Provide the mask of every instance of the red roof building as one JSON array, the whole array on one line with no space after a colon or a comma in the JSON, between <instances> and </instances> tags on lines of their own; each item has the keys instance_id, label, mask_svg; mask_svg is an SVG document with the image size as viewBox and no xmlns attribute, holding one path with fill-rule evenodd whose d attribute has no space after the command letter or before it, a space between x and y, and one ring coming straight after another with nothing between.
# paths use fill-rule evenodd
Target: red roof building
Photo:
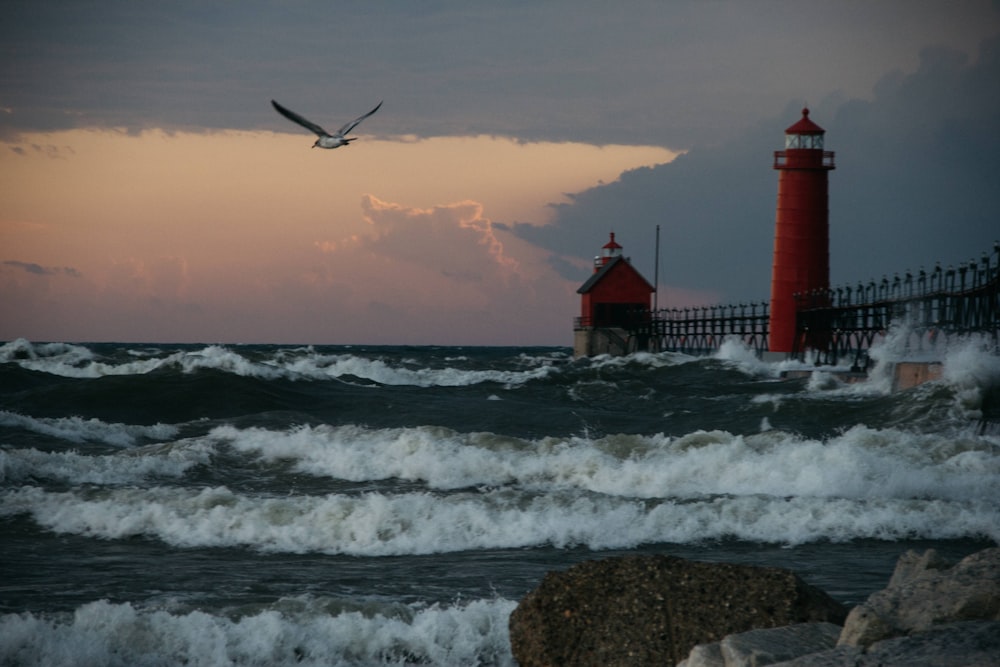
<instances>
[{"instance_id":1,"label":"red roof building","mask_svg":"<svg viewBox=\"0 0 1000 667\"><path fill-rule=\"evenodd\" d=\"M651 296L656 289L632 266L631 261L622 255L622 246L615 241L615 235L611 232L609 242L603 246L601 255L595 258L593 275L576 291L581 295L581 311L575 331L577 335L574 347L578 356L589 356L596 353L615 353L605 344L594 344L603 337L619 338L641 318L648 318L651 304ZM599 330L613 330L603 333ZM620 350L620 354L630 350Z\"/></svg>"}]
</instances>

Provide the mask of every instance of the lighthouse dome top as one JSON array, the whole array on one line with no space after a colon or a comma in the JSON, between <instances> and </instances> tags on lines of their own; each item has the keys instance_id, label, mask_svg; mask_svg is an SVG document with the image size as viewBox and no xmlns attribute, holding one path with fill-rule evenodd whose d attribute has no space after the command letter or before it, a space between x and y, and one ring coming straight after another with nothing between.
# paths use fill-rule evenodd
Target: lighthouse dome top
<instances>
[{"instance_id":1,"label":"lighthouse dome top","mask_svg":"<svg viewBox=\"0 0 1000 667\"><path fill-rule=\"evenodd\" d=\"M809 117L810 112L808 108L803 108L802 113L802 118L785 130L785 134L824 134L825 130L812 121Z\"/></svg>"},{"instance_id":2,"label":"lighthouse dome top","mask_svg":"<svg viewBox=\"0 0 1000 667\"><path fill-rule=\"evenodd\" d=\"M809 119L809 109L805 107L802 111L802 118L794 124L785 130L785 149L822 149L825 130Z\"/></svg>"},{"instance_id":3,"label":"lighthouse dome top","mask_svg":"<svg viewBox=\"0 0 1000 667\"><path fill-rule=\"evenodd\" d=\"M610 238L609 242L604 245L603 248L607 253L612 253L621 254L622 246L615 241L615 233L610 231Z\"/></svg>"}]
</instances>

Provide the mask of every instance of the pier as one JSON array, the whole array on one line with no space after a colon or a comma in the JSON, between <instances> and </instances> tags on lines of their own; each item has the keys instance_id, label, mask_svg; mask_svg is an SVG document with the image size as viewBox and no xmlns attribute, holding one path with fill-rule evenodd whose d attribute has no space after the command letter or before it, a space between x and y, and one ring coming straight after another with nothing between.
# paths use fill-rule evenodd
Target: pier
<instances>
[{"instance_id":1,"label":"pier","mask_svg":"<svg viewBox=\"0 0 1000 667\"><path fill-rule=\"evenodd\" d=\"M841 287L796 294L795 334L792 352L783 356L822 365L849 366L852 372L865 373L871 365L869 350L892 332L898 333L897 353L911 361L900 365L906 385L933 378L940 361L935 355L951 341L978 334L993 350L1000 350L1000 242L978 259L945 269L938 265L931 271L920 270ZM710 354L726 341L735 338L762 357L769 352L769 304L759 303L633 311L624 319L618 335L625 352L642 350Z\"/></svg>"},{"instance_id":2,"label":"pier","mask_svg":"<svg viewBox=\"0 0 1000 667\"><path fill-rule=\"evenodd\" d=\"M1000 349L1000 243L994 245L991 253L984 252L980 259L944 269L939 264L931 271L922 270L866 283L796 295L796 336L793 354L800 358L808 349L818 354L817 363L834 364L850 358L855 369L866 370L870 363L867 352L875 342L882 340L893 326L903 336L901 352L912 358L924 357L955 338L978 334L990 339L993 349Z\"/></svg>"}]
</instances>

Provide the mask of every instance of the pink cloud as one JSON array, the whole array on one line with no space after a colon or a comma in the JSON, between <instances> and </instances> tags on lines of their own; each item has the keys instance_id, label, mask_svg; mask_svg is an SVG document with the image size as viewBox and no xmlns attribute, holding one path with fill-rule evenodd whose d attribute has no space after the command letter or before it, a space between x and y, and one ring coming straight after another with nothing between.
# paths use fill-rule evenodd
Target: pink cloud
<instances>
[{"instance_id":1,"label":"pink cloud","mask_svg":"<svg viewBox=\"0 0 1000 667\"><path fill-rule=\"evenodd\" d=\"M355 242L363 249L379 256L436 267L443 274L474 280L484 279L489 274L507 274L518 269L518 261L504 254L504 246L494 232L491 220L483 216L483 204L469 200L426 208L408 208L398 204L383 201L369 194L362 198L363 219L370 225L371 234L366 237L357 237Z\"/></svg>"},{"instance_id":2,"label":"pink cloud","mask_svg":"<svg viewBox=\"0 0 1000 667\"><path fill-rule=\"evenodd\" d=\"M406 323L406 335L424 342L468 343L473 340L488 344L569 340L577 299L574 291L577 285L558 276L547 263L547 253L492 224L480 202L466 200L424 208L385 201L369 194L361 198L363 229L342 239L318 241L314 244L327 259L323 269L303 272L302 281L317 294L335 292L344 299L340 307L379 331L399 330L399 323ZM523 341L512 340L518 330L524 330Z\"/></svg>"}]
</instances>

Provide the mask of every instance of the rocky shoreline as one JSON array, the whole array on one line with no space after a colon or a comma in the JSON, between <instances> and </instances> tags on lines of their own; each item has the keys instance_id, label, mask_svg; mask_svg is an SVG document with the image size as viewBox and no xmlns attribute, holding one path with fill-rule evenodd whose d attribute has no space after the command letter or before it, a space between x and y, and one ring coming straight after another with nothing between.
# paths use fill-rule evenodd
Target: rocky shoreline
<instances>
[{"instance_id":1,"label":"rocky shoreline","mask_svg":"<svg viewBox=\"0 0 1000 667\"><path fill-rule=\"evenodd\" d=\"M1000 666L1000 547L974 553L957 563L945 562L932 549L922 554L910 551L900 557L888 586L850 610L787 570L742 565L705 563L666 556L624 557L581 563L565 571L549 573L519 604L509 619L512 652L520 667L676 665L680 667L787 667Z\"/></svg>"}]
</instances>

